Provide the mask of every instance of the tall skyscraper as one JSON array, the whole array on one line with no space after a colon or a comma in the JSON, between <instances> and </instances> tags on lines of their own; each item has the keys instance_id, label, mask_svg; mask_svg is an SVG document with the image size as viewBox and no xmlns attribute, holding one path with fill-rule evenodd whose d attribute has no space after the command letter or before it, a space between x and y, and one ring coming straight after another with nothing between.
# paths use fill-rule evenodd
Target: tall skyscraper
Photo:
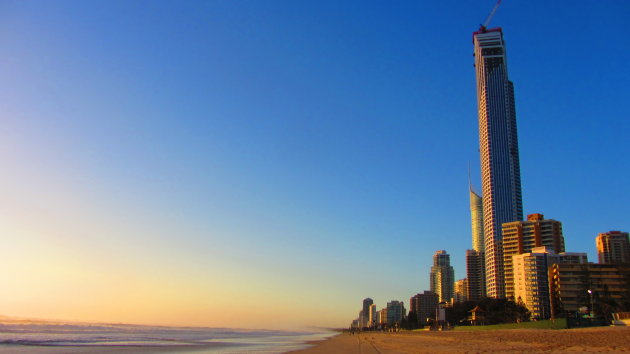
<instances>
[{"instance_id":1,"label":"tall skyscraper","mask_svg":"<svg viewBox=\"0 0 630 354\"><path fill-rule=\"evenodd\" d=\"M472 185L469 186L470 204L471 221L472 235L472 247L474 251L484 252L485 248L484 242L483 215L483 208L482 197L477 194L472 188Z\"/></svg>"},{"instance_id":2,"label":"tall skyscraper","mask_svg":"<svg viewBox=\"0 0 630 354\"><path fill-rule=\"evenodd\" d=\"M472 245L473 249L466 252L466 265L467 277L465 293L468 300L474 301L478 301L486 296L485 257L485 252L483 222L483 207L482 198L473 190L472 185L469 180L470 210L471 215Z\"/></svg>"},{"instance_id":3,"label":"tall skyscraper","mask_svg":"<svg viewBox=\"0 0 630 354\"><path fill-rule=\"evenodd\" d=\"M623 263L630 263L630 241L628 232L615 231L611 231L606 233L601 233L597 236L596 240L599 262L600 264Z\"/></svg>"},{"instance_id":4,"label":"tall skyscraper","mask_svg":"<svg viewBox=\"0 0 630 354\"><path fill-rule=\"evenodd\" d=\"M516 221L502 224L502 238L503 255L505 295L508 299L516 299L514 295L514 283L513 256L530 252L536 247L544 246L551 250L556 254L564 252L565 248L561 222L551 219L545 219L543 214L529 214L526 221Z\"/></svg>"},{"instance_id":5,"label":"tall skyscraper","mask_svg":"<svg viewBox=\"0 0 630 354\"><path fill-rule=\"evenodd\" d=\"M430 287L432 292L438 294L440 302L441 301L449 302L453 296L454 290L454 270L450 263L450 255L444 250L435 251L433 258L433 266L431 267L430 280Z\"/></svg>"},{"instance_id":6,"label":"tall skyscraper","mask_svg":"<svg viewBox=\"0 0 630 354\"><path fill-rule=\"evenodd\" d=\"M513 84L508 78L505 45L501 28L487 29L483 28L479 31L474 32L473 37L477 87L482 188L486 274L486 287L488 296L498 298L505 297L502 269L501 224L523 219L519 157Z\"/></svg>"}]
</instances>

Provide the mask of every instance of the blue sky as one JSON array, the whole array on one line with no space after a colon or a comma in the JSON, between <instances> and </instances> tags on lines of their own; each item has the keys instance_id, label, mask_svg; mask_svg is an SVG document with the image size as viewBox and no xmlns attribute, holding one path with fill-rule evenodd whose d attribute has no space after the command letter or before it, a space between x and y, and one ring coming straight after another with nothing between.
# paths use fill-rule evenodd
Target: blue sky
<instances>
[{"instance_id":1,"label":"blue sky","mask_svg":"<svg viewBox=\"0 0 630 354\"><path fill-rule=\"evenodd\" d=\"M467 171L470 162L475 182L479 179L478 132L471 36L494 6L494 1L371 2L349 1L107 1L6 1L0 4L0 121L0 160L6 171L0 178L0 230L11 246L2 252L20 262L21 253L40 254L50 263L85 268L85 275L70 275L42 285L22 282L27 277L49 278L37 266L27 272L19 267L2 279L9 290L0 297L0 312L10 315L105 320L120 318L128 322L233 326L268 326L266 307L289 303L287 313L275 327L313 325L343 326L358 314L361 298L371 296L379 308L392 299L404 300L427 288L432 253L441 248L450 252L457 278L465 277L464 254L471 247ZM539 212L563 222L567 251L585 252L596 262L595 235L610 230L630 231L628 195L629 68L627 64L630 5L623 1L529 2L504 1L490 25L504 28L510 77L515 85L525 214ZM137 297L175 282L186 293L201 294L195 300L172 295L125 317L97 312L94 307L133 308L126 286L111 294L120 272L153 281L144 288L132 288ZM112 279L104 294L71 313L73 298L62 286L89 284L101 276ZM202 302L211 293L214 304L233 299L254 304L248 313L217 319L218 309ZM36 295L17 301L12 294L49 292L52 308L32 309L41 299ZM173 308L169 318L150 315L165 301ZM239 325L241 316L259 320ZM306 302L311 310L297 313Z\"/></svg>"}]
</instances>

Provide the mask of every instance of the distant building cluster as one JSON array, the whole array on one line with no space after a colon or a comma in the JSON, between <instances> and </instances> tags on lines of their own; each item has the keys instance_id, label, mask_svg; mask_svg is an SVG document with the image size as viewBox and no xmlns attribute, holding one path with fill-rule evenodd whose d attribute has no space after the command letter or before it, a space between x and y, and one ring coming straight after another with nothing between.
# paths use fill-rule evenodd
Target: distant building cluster
<instances>
[{"instance_id":1,"label":"distant building cluster","mask_svg":"<svg viewBox=\"0 0 630 354\"><path fill-rule=\"evenodd\" d=\"M371 298L365 298L363 301L363 309L360 311L357 319L353 320L350 328L363 330L368 329L377 329L394 328L398 327L403 320L406 319L406 311L403 302L394 300L387 303L386 307L377 311L376 306Z\"/></svg>"},{"instance_id":2,"label":"distant building cluster","mask_svg":"<svg viewBox=\"0 0 630 354\"><path fill-rule=\"evenodd\" d=\"M444 321L443 309L456 303L478 302L487 297L511 300L528 308L531 320L547 319L553 316L587 311L593 314L594 298L609 301L630 301L630 241L628 232L612 231L601 233L596 237L598 264L589 263L586 253L566 252L562 223L553 219L547 219L540 213L530 214L523 220L520 168L513 83L508 78L505 46L502 28L487 29L482 26L473 36L478 105L479 143L482 193L475 192L470 181L469 189L472 241L472 249L466 250L466 279L455 280L449 254L444 250L435 251L430 272L430 290L412 296L409 301L409 313L405 314L404 303L393 300L378 312L371 298L363 299L363 308L352 324L352 328L392 328L405 321L421 326ZM484 310L478 306L471 311L471 323L479 323Z\"/></svg>"}]
</instances>

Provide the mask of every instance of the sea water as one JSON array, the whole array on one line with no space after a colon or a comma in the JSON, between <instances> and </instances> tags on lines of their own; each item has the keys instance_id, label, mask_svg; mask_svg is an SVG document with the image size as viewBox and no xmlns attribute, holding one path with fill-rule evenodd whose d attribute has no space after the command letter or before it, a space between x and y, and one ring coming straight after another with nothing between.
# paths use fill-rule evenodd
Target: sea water
<instances>
[{"instance_id":1,"label":"sea water","mask_svg":"<svg viewBox=\"0 0 630 354\"><path fill-rule=\"evenodd\" d=\"M234 353L282 353L309 347L308 341L324 340L336 333L329 331L295 332L268 330L254 330L219 328L173 327L116 324L77 324L21 321L0 324L0 353L93 353L102 352L113 353L155 352Z\"/></svg>"}]
</instances>

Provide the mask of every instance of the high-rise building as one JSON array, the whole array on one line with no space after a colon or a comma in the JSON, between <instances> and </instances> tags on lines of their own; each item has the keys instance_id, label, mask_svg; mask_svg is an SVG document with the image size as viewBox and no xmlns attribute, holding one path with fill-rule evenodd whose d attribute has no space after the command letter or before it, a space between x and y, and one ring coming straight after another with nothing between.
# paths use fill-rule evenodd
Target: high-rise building
<instances>
[{"instance_id":1,"label":"high-rise building","mask_svg":"<svg viewBox=\"0 0 630 354\"><path fill-rule=\"evenodd\" d=\"M485 285L486 280L485 277L485 271L484 252L473 250L467 250L466 255L467 287L466 296L469 301L478 301L486 296Z\"/></svg>"},{"instance_id":2,"label":"high-rise building","mask_svg":"<svg viewBox=\"0 0 630 354\"><path fill-rule=\"evenodd\" d=\"M378 321L379 325L386 325L387 323L388 314L387 313L387 308L384 308L379 311L378 312Z\"/></svg>"},{"instance_id":3,"label":"high-rise building","mask_svg":"<svg viewBox=\"0 0 630 354\"><path fill-rule=\"evenodd\" d=\"M613 231L598 234L596 241L597 246L599 263L601 264L620 263L630 263L630 240L628 232Z\"/></svg>"},{"instance_id":4,"label":"high-rise building","mask_svg":"<svg viewBox=\"0 0 630 354\"><path fill-rule=\"evenodd\" d=\"M438 307L439 299L438 295L430 291L424 291L424 293L417 294L410 299L410 310L415 312L417 316L419 324L422 325L426 324L428 319L435 319L436 311Z\"/></svg>"},{"instance_id":5,"label":"high-rise building","mask_svg":"<svg viewBox=\"0 0 630 354\"><path fill-rule=\"evenodd\" d=\"M516 221L502 224L502 232L503 238L502 242L503 254L504 274L505 296L509 299L516 299L514 296L514 280L512 258L513 256L525 253L530 252L536 247L546 246L556 254L564 252L565 248L561 222L550 219L544 219L544 215L540 214L531 214L527 216L527 221Z\"/></svg>"},{"instance_id":6,"label":"high-rise building","mask_svg":"<svg viewBox=\"0 0 630 354\"><path fill-rule=\"evenodd\" d=\"M478 105L480 153L482 188L486 277L486 288L488 296L498 298L505 297L503 279L503 266L501 224L523 219L519 156L513 83L508 78L505 45L501 28L487 29L483 28L473 33Z\"/></svg>"},{"instance_id":7,"label":"high-rise building","mask_svg":"<svg viewBox=\"0 0 630 354\"><path fill-rule=\"evenodd\" d=\"M516 302L524 304L529 309L532 318L537 320L546 319L551 316L549 297L549 290L548 271L550 266L556 263L555 253L545 247L535 247L531 252L519 254L513 256L513 267L514 285L513 294Z\"/></svg>"},{"instance_id":8,"label":"high-rise building","mask_svg":"<svg viewBox=\"0 0 630 354\"><path fill-rule=\"evenodd\" d=\"M469 186L470 206L471 219L472 237L472 249L479 252L483 252L485 248L484 243L483 216L483 208L482 197L477 194L472 188L472 186Z\"/></svg>"},{"instance_id":9,"label":"high-rise building","mask_svg":"<svg viewBox=\"0 0 630 354\"><path fill-rule=\"evenodd\" d=\"M366 327L367 320L362 309L361 311L360 309L357 320L358 322L358 326L359 328L363 328Z\"/></svg>"},{"instance_id":10,"label":"high-rise building","mask_svg":"<svg viewBox=\"0 0 630 354\"><path fill-rule=\"evenodd\" d=\"M402 321L405 317L406 313L403 302L395 300L391 300L393 301L387 303L387 321L388 325L393 325Z\"/></svg>"},{"instance_id":11,"label":"high-rise building","mask_svg":"<svg viewBox=\"0 0 630 354\"><path fill-rule=\"evenodd\" d=\"M438 294L440 301L450 302L453 295L454 274L454 270L450 263L450 255L444 250L435 251L433 258L433 266L431 267L430 278L430 287L432 292Z\"/></svg>"},{"instance_id":12,"label":"high-rise building","mask_svg":"<svg viewBox=\"0 0 630 354\"><path fill-rule=\"evenodd\" d=\"M377 312L375 304L371 304L369 307L368 325L366 326L372 328L376 326L377 322L376 312Z\"/></svg>"},{"instance_id":13,"label":"high-rise building","mask_svg":"<svg viewBox=\"0 0 630 354\"><path fill-rule=\"evenodd\" d=\"M361 321L361 326L364 327L368 327L369 325L370 306L373 304L373 300L370 298L366 298L363 300L362 307L363 321Z\"/></svg>"}]
</instances>

